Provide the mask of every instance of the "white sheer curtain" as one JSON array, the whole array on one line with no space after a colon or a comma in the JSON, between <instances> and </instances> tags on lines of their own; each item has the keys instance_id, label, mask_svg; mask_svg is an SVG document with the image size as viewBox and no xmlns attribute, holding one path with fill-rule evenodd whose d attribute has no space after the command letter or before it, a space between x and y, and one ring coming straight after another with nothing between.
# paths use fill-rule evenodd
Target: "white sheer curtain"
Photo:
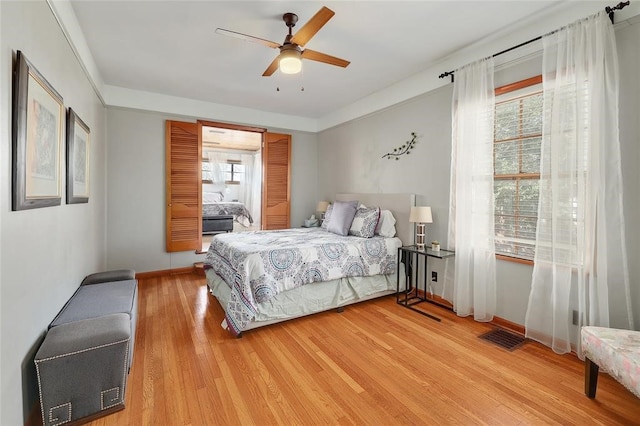
<instances>
[{"instance_id":1,"label":"white sheer curtain","mask_svg":"<svg viewBox=\"0 0 640 426\"><path fill-rule=\"evenodd\" d=\"M215 184L220 185L224 185L226 179L224 170L221 165L226 163L229 156L227 153L218 151L208 151L208 157L210 165L212 181Z\"/></svg>"},{"instance_id":2,"label":"white sheer curtain","mask_svg":"<svg viewBox=\"0 0 640 426\"><path fill-rule=\"evenodd\" d=\"M241 186L242 199L246 207L253 217L253 226L260 226L261 212L261 191L262 187L261 176L261 155L259 151L253 154L241 154L241 161L245 169L245 179Z\"/></svg>"},{"instance_id":3,"label":"white sheer curtain","mask_svg":"<svg viewBox=\"0 0 640 426\"><path fill-rule=\"evenodd\" d=\"M571 341L577 342L576 352L582 357L579 335L581 325L616 326L623 328L633 328L623 218L620 148L618 129L618 61L613 26L604 11L543 37L543 75L544 109L537 235L532 284L525 324L527 337L544 343L558 353L571 352ZM572 327L573 309L578 311L578 327ZM615 306L616 318L609 310L609 306Z\"/></svg>"},{"instance_id":4,"label":"white sheer curtain","mask_svg":"<svg viewBox=\"0 0 640 426\"><path fill-rule=\"evenodd\" d=\"M444 296L452 302L454 309L459 316L473 315L476 321L491 321L495 312L496 300L495 258L494 237L493 168L494 104L494 66L492 57L468 65L455 71L453 105L451 179L448 241L450 248L456 251L453 283L447 282Z\"/></svg>"}]
</instances>

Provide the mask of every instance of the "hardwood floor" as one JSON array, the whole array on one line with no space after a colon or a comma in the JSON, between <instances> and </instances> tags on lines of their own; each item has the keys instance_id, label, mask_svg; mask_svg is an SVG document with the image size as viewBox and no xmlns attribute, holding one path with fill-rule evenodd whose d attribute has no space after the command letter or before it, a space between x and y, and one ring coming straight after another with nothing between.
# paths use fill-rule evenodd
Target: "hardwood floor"
<instances>
[{"instance_id":1,"label":"hardwood floor","mask_svg":"<svg viewBox=\"0 0 640 426\"><path fill-rule=\"evenodd\" d=\"M247 332L238 340L220 327L224 314L216 299L207 292L205 278L194 274L169 277L143 279L139 281L140 305L133 367L129 375L125 410L93 421L91 425L153 425L348 424L488 424L493 425L538 424L640 424L640 400L604 373L600 374L596 398L592 401L584 395L583 362L572 355L559 356L544 346L530 341L512 353L476 337L493 327L467 319L435 306L428 308L443 321L437 322L396 305L392 296L347 307L343 313L327 312Z\"/></svg>"}]
</instances>

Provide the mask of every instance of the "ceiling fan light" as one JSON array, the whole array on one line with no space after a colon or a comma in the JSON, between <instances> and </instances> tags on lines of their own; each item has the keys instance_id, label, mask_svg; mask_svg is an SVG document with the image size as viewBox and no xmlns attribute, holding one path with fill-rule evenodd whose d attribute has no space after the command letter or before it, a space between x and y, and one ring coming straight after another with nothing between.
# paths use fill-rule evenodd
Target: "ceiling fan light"
<instances>
[{"instance_id":1,"label":"ceiling fan light","mask_svg":"<svg viewBox=\"0 0 640 426\"><path fill-rule=\"evenodd\" d=\"M302 67L301 54L298 50L286 50L281 53L279 63L279 68L282 73L287 74L296 74L300 72Z\"/></svg>"}]
</instances>

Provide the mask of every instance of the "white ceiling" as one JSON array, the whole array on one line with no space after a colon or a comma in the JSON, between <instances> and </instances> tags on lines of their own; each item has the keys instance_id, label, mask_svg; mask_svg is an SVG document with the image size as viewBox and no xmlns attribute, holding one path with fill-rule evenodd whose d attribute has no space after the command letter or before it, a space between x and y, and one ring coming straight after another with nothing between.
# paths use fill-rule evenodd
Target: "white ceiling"
<instances>
[{"instance_id":1,"label":"white ceiling","mask_svg":"<svg viewBox=\"0 0 640 426\"><path fill-rule=\"evenodd\" d=\"M320 118L424 70L451 54L492 35L528 22L533 15L538 18L562 1L235 1L107 1L71 0L72 7L103 81L107 85L300 117ZM352 61L346 69L312 61L303 61L303 73L296 76L285 76L277 72L271 77L260 76L279 51L262 45L216 34L215 29L219 27L282 43L287 31L281 15L287 11L299 15L297 30L323 6L331 8L336 14L311 40L305 47ZM524 40L512 40L516 44Z\"/></svg>"}]
</instances>

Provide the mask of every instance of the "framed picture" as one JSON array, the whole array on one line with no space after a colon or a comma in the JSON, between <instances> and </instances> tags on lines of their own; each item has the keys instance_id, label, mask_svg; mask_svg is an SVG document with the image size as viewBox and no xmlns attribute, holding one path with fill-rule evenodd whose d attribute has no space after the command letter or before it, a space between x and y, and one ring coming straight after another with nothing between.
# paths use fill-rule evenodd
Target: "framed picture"
<instances>
[{"instance_id":1,"label":"framed picture","mask_svg":"<svg viewBox=\"0 0 640 426\"><path fill-rule=\"evenodd\" d=\"M27 59L22 52L17 51L13 82L12 152L12 211L60 205L61 201L61 150L64 115L63 99Z\"/></svg>"},{"instance_id":2,"label":"framed picture","mask_svg":"<svg viewBox=\"0 0 640 426\"><path fill-rule=\"evenodd\" d=\"M78 116L71 107L69 108L67 118L67 139L66 162L67 177L66 188L66 198L68 204L79 203L87 203L89 198L89 191L90 187L89 182L90 171L89 167L90 139L90 129Z\"/></svg>"}]
</instances>

